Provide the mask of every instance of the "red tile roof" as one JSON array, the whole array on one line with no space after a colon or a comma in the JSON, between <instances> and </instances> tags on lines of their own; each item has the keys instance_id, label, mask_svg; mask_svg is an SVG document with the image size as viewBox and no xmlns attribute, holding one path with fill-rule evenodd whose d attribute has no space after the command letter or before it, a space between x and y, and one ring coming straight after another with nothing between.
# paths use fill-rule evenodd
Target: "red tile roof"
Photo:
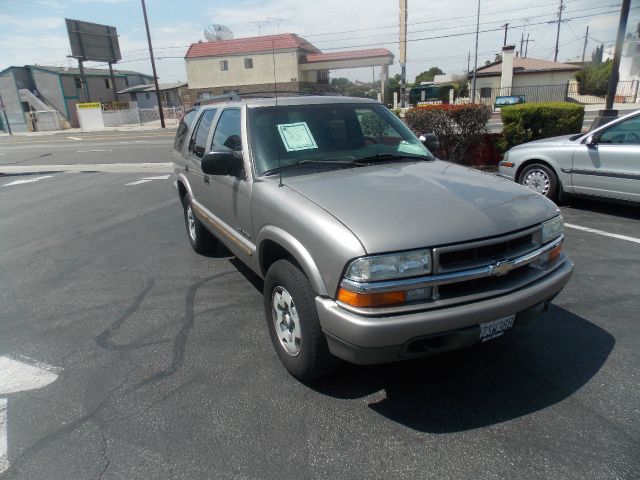
<instances>
[{"instance_id":1,"label":"red tile roof","mask_svg":"<svg viewBox=\"0 0 640 480\"><path fill-rule=\"evenodd\" d=\"M313 52L319 52L318 49L303 38L291 33L282 34L256 37L242 38L229 40L206 42L200 42L192 44L187 51L185 58L189 58L231 55L275 50L290 49L302 49Z\"/></svg>"},{"instance_id":2,"label":"red tile roof","mask_svg":"<svg viewBox=\"0 0 640 480\"><path fill-rule=\"evenodd\" d=\"M306 55L306 63L313 63L340 60L348 60L386 56L392 56L393 54L389 50L382 48L374 49L338 52L330 53L315 53Z\"/></svg>"}]
</instances>

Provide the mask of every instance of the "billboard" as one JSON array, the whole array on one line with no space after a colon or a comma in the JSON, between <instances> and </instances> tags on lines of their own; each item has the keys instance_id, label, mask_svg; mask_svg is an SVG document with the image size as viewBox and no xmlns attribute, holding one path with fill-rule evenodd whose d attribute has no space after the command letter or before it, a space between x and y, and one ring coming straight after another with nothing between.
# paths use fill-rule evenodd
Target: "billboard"
<instances>
[{"instance_id":1,"label":"billboard","mask_svg":"<svg viewBox=\"0 0 640 480\"><path fill-rule=\"evenodd\" d=\"M98 61L111 63L115 63L122 58L118 41L118 37L116 27L105 25L70 19L65 19L71 48L72 56L82 61Z\"/></svg>"}]
</instances>

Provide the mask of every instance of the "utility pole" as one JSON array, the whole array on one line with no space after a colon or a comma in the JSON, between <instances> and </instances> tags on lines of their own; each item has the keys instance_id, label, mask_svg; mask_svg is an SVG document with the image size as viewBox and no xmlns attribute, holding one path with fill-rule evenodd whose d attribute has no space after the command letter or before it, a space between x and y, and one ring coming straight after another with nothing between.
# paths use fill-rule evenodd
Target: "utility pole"
<instances>
[{"instance_id":1,"label":"utility pole","mask_svg":"<svg viewBox=\"0 0 640 480\"><path fill-rule=\"evenodd\" d=\"M585 39L583 48L582 57L581 63L584 64L585 58L586 49L588 40L589 30L589 26L587 26L586 29Z\"/></svg>"},{"instance_id":2,"label":"utility pole","mask_svg":"<svg viewBox=\"0 0 640 480\"><path fill-rule=\"evenodd\" d=\"M158 106L161 125L162 128L166 128L159 87L154 58L151 38L149 29L147 13L146 9L145 0L141 0L142 7L149 49L151 63Z\"/></svg>"},{"instance_id":3,"label":"utility pole","mask_svg":"<svg viewBox=\"0 0 640 480\"><path fill-rule=\"evenodd\" d=\"M472 86L472 93L471 102L475 104L476 84L477 66L478 48L479 30L480 8L480 0L478 0L477 19L476 31L475 50L474 69L473 73Z\"/></svg>"},{"instance_id":4,"label":"utility pole","mask_svg":"<svg viewBox=\"0 0 640 480\"><path fill-rule=\"evenodd\" d=\"M608 91L606 101L605 110L600 110L591 128L595 128L617 117L618 111L612 109L619 79L619 69L620 59L624 42L625 35L631 0L623 0L621 10L618 28L614 57L612 63L611 74L609 78Z\"/></svg>"},{"instance_id":5,"label":"utility pole","mask_svg":"<svg viewBox=\"0 0 640 480\"><path fill-rule=\"evenodd\" d=\"M399 4L400 10L399 14L400 50L400 60L401 73L400 100L402 109L406 107L406 54L407 32L408 1L409 0L399 0Z\"/></svg>"},{"instance_id":6,"label":"utility pole","mask_svg":"<svg viewBox=\"0 0 640 480\"><path fill-rule=\"evenodd\" d=\"M501 26L504 27L505 31L504 35L504 39L503 46L506 46L507 40L507 36L509 23L505 23L505 24Z\"/></svg>"},{"instance_id":7,"label":"utility pole","mask_svg":"<svg viewBox=\"0 0 640 480\"><path fill-rule=\"evenodd\" d=\"M529 40L529 36L530 34L528 32L525 46L525 51L524 55L525 59L527 57ZM530 40L533 41L535 40Z\"/></svg>"},{"instance_id":8,"label":"utility pole","mask_svg":"<svg viewBox=\"0 0 640 480\"><path fill-rule=\"evenodd\" d=\"M523 53L524 51L523 47L524 39L524 34L522 33L521 37L520 48L519 53L520 51L520 57L523 57Z\"/></svg>"},{"instance_id":9,"label":"utility pole","mask_svg":"<svg viewBox=\"0 0 640 480\"><path fill-rule=\"evenodd\" d=\"M563 1L564 0L560 0L560 5L558 10L557 31L555 49L554 58L554 62L557 62L559 46L559 42L560 28L562 21L562 13L565 7Z\"/></svg>"},{"instance_id":10,"label":"utility pole","mask_svg":"<svg viewBox=\"0 0 640 480\"><path fill-rule=\"evenodd\" d=\"M467 70L467 80L468 82L468 77L470 73L470 49L468 52Z\"/></svg>"}]
</instances>

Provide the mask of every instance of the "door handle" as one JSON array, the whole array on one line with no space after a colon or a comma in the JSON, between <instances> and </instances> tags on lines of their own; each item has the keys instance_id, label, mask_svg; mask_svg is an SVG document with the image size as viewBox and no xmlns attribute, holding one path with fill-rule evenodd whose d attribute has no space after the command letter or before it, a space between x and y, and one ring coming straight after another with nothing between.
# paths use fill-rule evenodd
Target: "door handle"
<instances>
[{"instance_id":1,"label":"door handle","mask_svg":"<svg viewBox=\"0 0 640 480\"><path fill-rule=\"evenodd\" d=\"M210 183L209 181L209 177L206 175L204 175L204 183L208 185Z\"/></svg>"}]
</instances>

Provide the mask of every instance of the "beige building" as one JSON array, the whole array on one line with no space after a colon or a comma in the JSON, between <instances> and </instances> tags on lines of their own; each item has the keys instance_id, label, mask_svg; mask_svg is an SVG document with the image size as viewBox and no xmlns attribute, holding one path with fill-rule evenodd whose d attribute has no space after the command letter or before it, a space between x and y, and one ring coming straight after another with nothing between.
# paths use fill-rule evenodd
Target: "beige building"
<instances>
[{"instance_id":1,"label":"beige building","mask_svg":"<svg viewBox=\"0 0 640 480\"><path fill-rule=\"evenodd\" d=\"M493 106L496 96L525 95L525 102L554 101L565 101L567 97L569 82L574 79L576 72L582 68L576 65L556 62L533 58L514 57L514 46L504 46L501 60L477 69L476 78L476 100Z\"/></svg>"},{"instance_id":2,"label":"beige building","mask_svg":"<svg viewBox=\"0 0 640 480\"><path fill-rule=\"evenodd\" d=\"M342 52L324 53L303 38L291 33L285 34L207 42L192 43L185 56L186 70L189 87L198 99L235 92L288 91L298 91L306 89L320 92L329 88L329 71L338 69L380 66L380 78L385 83L388 76L388 65L393 64L393 55L387 49L376 49Z\"/></svg>"}]
</instances>

